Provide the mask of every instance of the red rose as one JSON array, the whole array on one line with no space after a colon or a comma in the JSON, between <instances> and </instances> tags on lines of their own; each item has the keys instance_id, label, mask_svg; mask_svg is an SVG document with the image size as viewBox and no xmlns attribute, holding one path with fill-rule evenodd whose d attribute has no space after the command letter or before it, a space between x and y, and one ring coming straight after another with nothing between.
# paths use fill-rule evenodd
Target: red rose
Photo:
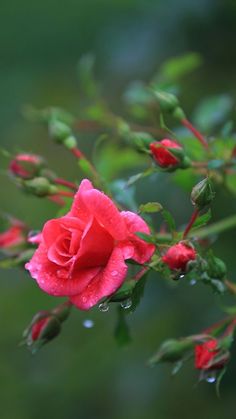
<instances>
[{"instance_id":1,"label":"red rose","mask_svg":"<svg viewBox=\"0 0 236 419\"><path fill-rule=\"evenodd\" d=\"M195 249L185 243L181 242L178 243L170 247L162 258L162 261L172 270L179 270L183 272L185 272L187 263L191 260L195 260L196 258L196 253Z\"/></svg>"},{"instance_id":2,"label":"red rose","mask_svg":"<svg viewBox=\"0 0 236 419\"><path fill-rule=\"evenodd\" d=\"M31 332L31 339L34 341L36 341L42 334L48 324L50 320L50 317L45 317L39 320L34 324L33 325L30 332Z\"/></svg>"},{"instance_id":3,"label":"red rose","mask_svg":"<svg viewBox=\"0 0 236 419\"><path fill-rule=\"evenodd\" d=\"M14 159L10 161L9 169L10 173L14 176L19 177L23 179L30 179L36 176L37 175L44 164L42 157L32 154L19 154L14 157Z\"/></svg>"},{"instance_id":4,"label":"red rose","mask_svg":"<svg viewBox=\"0 0 236 419\"><path fill-rule=\"evenodd\" d=\"M177 143L169 139L164 139L160 142L156 141L150 144L150 149L154 158L154 159L160 167L165 168L175 167L179 165L180 161L171 151L173 149L177 149L181 150L183 148Z\"/></svg>"},{"instance_id":5,"label":"red rose","mask_svg":"<svg viewBox=\"0 0 236 419\"><path fill-rule=\"evenodd\" d=\"M200 344L195 346L195 368L203 370L219 369L223 367L227 361L229 357L222 357L222 359L217 361L216 357L221 354L220 353L220 349L217 349L218 343L217 339L212 339L202 344Z\"/></svg>"},{"instance_id":6,"label":"red rose","mask_svg":"<svg viewBox=\"0 0 236 419\"><path fill-rule=\"evenodd\" d=\"M11 219L10 221L10 225L9 229L2 233L0 233L0 249L6 250L10 250L15 247L23 244L26 243L26 232L27 228L26 227L21 221L15 219Z\"/></svg>"},{"instance_id":7,"label":"red rose","mask_svg":"<svg viewBox=\"0 0 236 419\"><path fill-rule=\"evenodd\" d=\"M44 226L39 247L26 267L42 289L49 294L57 296L68 296L73 304L84 310L90 309L102 299L114 293L124 282L128 268L124 260L132 259L141 264L148 261L154 252L155 247L138 238L134 233L139 232L149 233L149 229L146 223L137 215L128 211L119 212L112 200L103 193L93 187L89 180L84 179L81 183L80 187L75 196L71 210L64 217L50 220Z\"/></svg>"}]
</instances>

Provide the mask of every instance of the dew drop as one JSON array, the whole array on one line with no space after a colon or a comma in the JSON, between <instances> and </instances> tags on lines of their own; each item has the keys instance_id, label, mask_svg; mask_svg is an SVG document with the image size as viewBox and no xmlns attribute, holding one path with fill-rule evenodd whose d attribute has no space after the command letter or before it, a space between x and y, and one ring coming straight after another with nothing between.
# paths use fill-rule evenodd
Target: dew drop
<instances>
[{"instance_id":1,"label":"dew drop","mask_svg":"<svg viewBox=\"0 0 236 419\"><path fill-rule=\"evenodd\" d=\"M93 328L94 324L94 321L90 319L85 319L83 322L83 326L88 329Z\"/></svg>"},{"instance_id":2,"label":"dew drop","mask_svg":"<svg viewBox=\"0 0 236 419\"><path fill-rule=\"evenodd\" d=\"M123 309L129 309L132 305L132 299L130 298L127 299L121 302L121 304L120 304Z\"/></svg>"},{"instance_id":3,"label":"dew drop","mask_svg":"<svg viewBox=\"0 0 236 419\"><path fill-rule=\"evenodd\" d=\"M100 303L98 307L101 312L107 312L109 310L109 306L108 302L102 302L104 303Z\"/></svg>"},{"instance_id":4,"label":"dew drop","mask_svg":"<svg viewBox=\"0 0 236 419\"><path fill-rule=\"evenodd\" d=\"M61 269L56 271L58 279L59 278L64 279L68 277L68 271L64 269Z\"/></svg>"},{"instance_id":5,"label":"dew drop","mask_svg":"<svg viewBox=\"0 0 236 419\"><path fill-rule=\"evenodd\" d=\"M114 271L111 272L111 276L113 276L113 277L118 275L118 272L114 270Z\"/></svg>"},{"instance_id":6,"label":"dew drop","mask_svg":"<svg viewBox=\"0 0 236 419\"><path fill-rule=\"evenodd\" d=\"M208 383L213 384L211 383L215 383L216 379L216 371L211 371L213 372L204 372L204 374L202 378Z\"/></svg>"},{"instance_id":7,"label":"dew drop","mask_svg":"<svg viewBox=\"0 0 236 419\"><path fill-rule=\"evenodd\" d=\"M214 383L216 381L216 377L214 376L209 376L206 378L206 382L210 383Z\"/></svg>"}]
</instances>

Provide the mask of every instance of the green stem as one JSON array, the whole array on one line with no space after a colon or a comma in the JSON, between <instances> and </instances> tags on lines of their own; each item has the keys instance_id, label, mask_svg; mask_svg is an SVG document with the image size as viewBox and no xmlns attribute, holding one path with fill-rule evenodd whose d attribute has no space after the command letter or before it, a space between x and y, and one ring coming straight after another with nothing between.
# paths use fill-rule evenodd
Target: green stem
<instances>
[{"instance_id":1,"label":"green stem","mask_svg":"<svg viewBox=\"0 0 236 419\"><path fill-rule=\"evenodd\" d=\"M195 236L201 238L207 237L209 235L213 234L217 234L225 231L234 227L236 227L236 215L232 215L234 216L230 216L204 228L200 229L192 234L192 236Z\"/></svg>"}]
</instances>

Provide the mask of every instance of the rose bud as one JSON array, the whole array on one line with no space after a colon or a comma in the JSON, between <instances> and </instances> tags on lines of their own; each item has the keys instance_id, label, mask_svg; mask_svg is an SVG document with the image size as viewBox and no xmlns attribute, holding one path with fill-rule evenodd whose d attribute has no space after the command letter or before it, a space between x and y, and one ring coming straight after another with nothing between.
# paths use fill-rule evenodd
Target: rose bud
<instances>
[{"instance_id":1,"label":"rose bud","mask_svg":"<svg viewBox=\"0 0 236 419\"><path fill-rule=\"evenodd\" d=\"M67 138L71 136L72 131L70 127L70 126L56 118L51 118L51 120L49 122L49 132L51 136L55 141L59 143L63 143L65 140Z\"/></svg>"},{"instance_id":2,"label":"rose bud","mask_svg":"<svg viewBox=\"0 0 236 419\"><path fill-rule=\"evenodd\" d=\"M194 344L192 339L191 338L186 338L175 340L177 339L171 339L164 342L160 347L157 353L149 360L149 364L152 365L156 364L160 362L176 362L182 359L186 353L190 351L193 347Z\"/></svg>"},{"instance_id":3,"label":"rose bud","mask_svg":"<svg viewBox=\"0 0 236 419\"><path fill-rule=\"evenodd\" d=\"M14 176L18 177L22 179L31 179L38 175L45 164L43 158L37 155L31 154L19 154L14 157L14 159L10 161L9 169L10 173Z\"/></svg>"},{"instance_id":4,"label":"rose bud","mask_svg":"<svg viewBox=\"0 0 236 419\"><path fill-rule=\"evenodd\" d=\"M50 341L56 337L60 333L61 329L61 323L65 321L69 315L71 307L70 303L67 302L63 304L50 311L42 311L36 314L33 318L29 326L23 333L23 339L22 344L26 344L33 354L38 351L42 346Z\"/></svg>"},{"instance_id":5,"label":"rose bud","mask_svg":"<svg viewBox=\"0 0 236 419\"><path fill-rule=\"evenodd\" d=\"M230 355L228 350L223 350L219 348L219 344L218 340L214 338L208 341L201 344L195 346L195 368L202 370L215 370L223 368L229 359Z\"/></svg>"},{"instance_id":6,"label":"rose bud","mask_svg":"<svg viewBox=\"0 0 236 419\"><path fill-rule=\"evenodd\" d=\"M149 153L149 145L155 141L153 137L148 133L142 132L132 132L127 135L127 139L131 146L134 146L137 150L137 151Z\"/></svg>"},{"instance_id":7,"label":"rose bud","mask_svg":"<svg viewBox=\"0 0 236 419\"><path fill-rule=\"evenodd\" d=\"M210 178L205 178L196 185L193 188L191 194L191 200L193 204L193 205L197 206L199 210L203 209L211 203L215 196L215 192L213 190L212 185L209 179Z\"/></svg>"},{"instance_id":8,"label":"rose bud","mask_svg":"<svg viewBox=\"0 0 236 419\"><path fill-rule=\"evenodd\" d=\"M179 103L179 102L178 98L174 95L170 93L164 91L158 90L154 90L154 94L159 104L161 111L166 112L172 112L178 107Z\"/></svg>"},{"instance_id":9,"label":"rose bud","mask_svg":"<svg viewBox=\"0 0 236 419\"><path fill-rule=\"evenodd\" d=\"M189 261L195 260L197 255L195 249L191 246L185 242L180 242L170 247L162 258L162 261L172 270L180 271L181 272L185 273L187 270L187 265Z\"/></svg>"},{"instance_id":10,"label":"rose bud","mask_svg":"<svg viewBox=\"0 0 236 419\"><path fill-rule=\"evenodd\" d=\"M27 239L29 243L35 245L39 245L41 241L41 232L39 231L30 231L28 235L28 238Z\"/></svg>"},{"instance_id":11,"label":"rose bud","mask_svg":"<svg viewBox=\"0 0 236 419\"><path fill-rule=\"evenodd\" d=\"M24 339L22 343L27 345L34 354L42 346L51 340L59 334L61 329L61 324L57 317L52 315L48 312L44 311L46 312L41 312L35 315L29 327L24 331L23 336Z\"/></svg>"},{"instance_id":12,"label":"rose bud","mask_svg":"<svg viewBox=\"0 0 236 419\"><path fill-rule=\"evenodd\" d=\"M221 259L216 257L212 254L210 254L207 260L207 266L206 270L208 275L212 278L223 280L225 278L227 271L226 265L225 264Z\"/></svg>"},{"instance_id":13,"label":"rose bud","mask_svg":"<svg viewBox=\"0 0 236 419\"><path fill-rule=\"evenodd\" d=\"M189 165L189 159L184 155L184 151L181 145L174 141L169 139L164 139L159 142L157 141L150 143L150 149L153 157L155 161L161 168L171 170L171 171L178 168L187 168Z\"/></svg>"},{"instance_id":14,"label":"rose bud","mask_svg":"<svg viewBox=\"0 0 236 419\"><path fill-rule=\"evenodd\" d=\"M28 230L26 225L22 222L16 219L12 218L10 218L10 226L7 230L2 233L0 233L0 250L13 252L23 245L25 245L27 241L26 239L27 233Z\"/></svg>"},{"instance_id":15,"label":"rose bud","mask_svg":"<svg viewBox=\"0 0 236 419\"><path fill-rule=\"evenodd\" d=\"M75 195L73 204L68 213L62 217L47 221L42 230L41 241L31 260L27 263L26 267L41 289L54 296L67 296L76 307L83 310L88 310L105 298L110 297L121 287L127 277L128 269L126 261L131 259L140 264L147 262L152 256L156 247L140 238L134 233L139 232L149 235L150 231L145 221L135 213L128 211L120 211L108 196L95 188L88 179L84 179L81 183L78 191Z\"/></svg>"},{"instance_id":16,"label":"rose bud","mask_svg":"<svg viewBox=\"0 0 236 419\"><path fill-rule=\"evenodd\" d=\"M39 197L43 197L56 194L58 191L57 187L50 183L50 182L47 178L43 177L35 177L35 178L28 180L23 181L23 186L26 192L30 193Z\"/></svg>"}]
</instances>

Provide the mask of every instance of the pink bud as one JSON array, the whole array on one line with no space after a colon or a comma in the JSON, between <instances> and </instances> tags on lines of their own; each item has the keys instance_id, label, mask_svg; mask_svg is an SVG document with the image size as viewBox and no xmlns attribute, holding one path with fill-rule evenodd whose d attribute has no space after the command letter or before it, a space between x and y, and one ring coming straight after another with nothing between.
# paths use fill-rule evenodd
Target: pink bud
<instances>
[{"instance_id":1,"label":"pink bud","mask_svg":"<svg viewBox=\"0 0 236 419\"><path fill-rule=\"evenodd\" d=\"M195 368L202 370L214 370L223 368L229 359L229 351L223 351L218 348L218 340L213 338L201 344L195 346Z\"/></svg>"},{"instance_id":2,"label":"pink bud","mask_svg":"<svg viewBox=\"0 0 236 419\"><path fill-rule=\"evenodd\" d=\"M175 167L179 165L180 161L180 160L177 156L176 157L172 151L172 148L174 152L174 149L182 150L182 147L176 142L169 139L164 139L160 141L161 142L156 141L150 144L150 149L152 153L153 157L156 162L160 167L165 168Z\"/></svg>"},{"instance_id":3,"label":"pink bud","mask_svg":"<svg viewBox=\"0 0 236 419\"><path fill-rule=\"evenodd\" d=\"M186 270L187 263L192 260L196 260L196 253L195 249L183 242L180 242L170 247L162 258L162 261L172 270L180 270L181 272L185 272Z\"/></svg>"},{"instance_id":4,"label":"pink bud","mask_svg":"<svg viewBox=\"0 0 236 419\"><path fill-rule=\"evenodd\" d=\"M11 220L10 218L10 227L2 233L0 233L0 249L7 250L9 250L15 247L23 244L26 243L26 234L27 228L25 224L20 221L16 219L12 218Z\"/></svg>"},{"instance_id":5,"label":"pink bud","mask_svg":"<svg viewBox=\"0 0 236 419\"><path fill-rule=\"evenodd\" d=\"M23 179L30 179L36 176L37 175L44 164L42 157L32 154L19 154L14 157L14 159L10 161L9 169L10 173L14 176L19 177Z\"/></svg>"}]
</instances>

